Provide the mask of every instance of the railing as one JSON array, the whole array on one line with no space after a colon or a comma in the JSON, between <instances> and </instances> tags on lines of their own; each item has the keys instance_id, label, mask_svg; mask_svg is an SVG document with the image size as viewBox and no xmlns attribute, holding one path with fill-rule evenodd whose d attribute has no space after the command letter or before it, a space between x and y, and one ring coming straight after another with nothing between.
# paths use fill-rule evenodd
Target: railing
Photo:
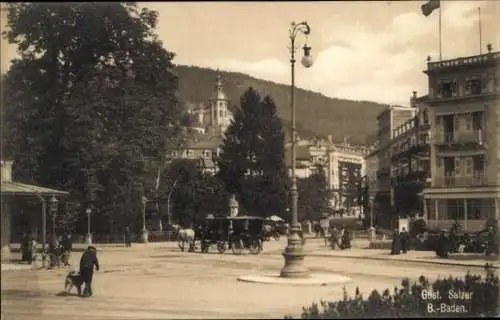
<instances>
[{"instance_id":1,"label":"railing","mask_svg":"<svg viewBox=\"0 0 500 320\"><path fill-rule=\"evenodd\" d=\"M488 61L500 59L500 52L495 52L493 53L489 53L481 55L473 56L469 57L465 57L449 60L428 63L428 71L432 70L444 68L461 66L465 65L469 65L488 62Z\"/></svg>"},{"instance_id":2,"label":"railing","mask_svg":"<svg viewBox=\"0 0 500 320\"><path fill-rule=\"evenodd\" d=\"M435 186L442 187L458 187L475 186L486 185L486 177L484 172L480 172L482 173L477 173L473 175L468 176L464 176L446 175L443 177L438 177L434 178Z\"/></svg>"},{"instance_id":3,"label":"railing","mask_svg":"<svg viewBox=\"0 0 500 320\"><path fill-rule=\"evenodd\" d=\"M471 132L463 132L455 133L447 132L436 137L436 144L447 145L460 144L469 143L473 143L482 144L484 141L484 137L483 130L475 130Z\"/></svg>"}]
</instances>

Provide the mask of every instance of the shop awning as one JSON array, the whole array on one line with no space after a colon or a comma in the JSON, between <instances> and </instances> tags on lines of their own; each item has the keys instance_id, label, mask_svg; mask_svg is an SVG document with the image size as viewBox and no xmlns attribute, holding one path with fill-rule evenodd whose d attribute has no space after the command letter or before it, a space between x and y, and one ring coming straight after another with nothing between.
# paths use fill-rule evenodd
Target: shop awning
<instances>
[{"instance_id":1,"label":"shop awning","mask_svg":"<svg viewBox=\"0 0 500 320\"><path fill-rule=\"evenodd\" d=\"M8 181L2 181L1 184L1 188L0 193L3 195L49 195L47 196L54 195L68 195L70 192L63 191L42 187L26 184L16 182Z\"/></svg>"}]
</instances>

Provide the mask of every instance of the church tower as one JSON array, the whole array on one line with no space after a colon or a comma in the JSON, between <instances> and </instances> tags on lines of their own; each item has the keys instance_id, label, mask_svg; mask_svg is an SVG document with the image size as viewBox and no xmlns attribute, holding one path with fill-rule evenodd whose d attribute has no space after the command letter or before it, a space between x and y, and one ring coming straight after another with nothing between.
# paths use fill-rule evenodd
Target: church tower
<instances>
[{"instance_id":1,"label":"church tower","mask_svg":"<svg viewBox=\"0 0 500 320\"><path fill-rule=\"evenodd\" d=\"M233 116L231 112L228 107L229 101L223 89L222 80L218 69L217 72L217 76L216 80L215 91L209 101L210 109L210 126L214 129L222 133L224 133L231 122Z\"/></svg>"}]
</instances>

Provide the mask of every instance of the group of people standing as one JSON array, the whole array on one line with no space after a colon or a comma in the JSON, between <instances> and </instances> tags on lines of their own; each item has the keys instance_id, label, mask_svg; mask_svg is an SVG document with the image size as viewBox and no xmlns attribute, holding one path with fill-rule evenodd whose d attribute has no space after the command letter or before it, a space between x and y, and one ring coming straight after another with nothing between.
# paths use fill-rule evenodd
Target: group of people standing
<instances>
[{"instance_id":1,"label":"group of people standing","mask_svg":"<svg viewBox=\"0 0 500 320\"><path fill-rule=\"evenodd\" d=\"M59 238L54 234L50 237L47 253L49 257L49 267L53 268L58 266L62 263L66 266L71 265L69 264L73 243L71 232L67 231ZM37 242L33 236L32 232L29 230L23 234L21 241L21 259L23 263L31 264L36 259L37 247Z\"/></svg>"},{"instance_id":2,"label":"group of people standing","mask_svg":"<svg viewBox=\"0 0 500 320\"><path fill-rule=\"evenodd\" d=\"M341 230L337 229L335 225L332 225L329 230L330 236L330 245L331 249L336 249L337 247L341 249L342 250L346 249L351 248L351 235L348 229L343 225L342 224Z\"/></svg>"},{"instance_id":3,"label":"group of people standing","mask_svg":"<svg viewBox=\"0 0 500 320\"><path fill-rule=\"evenodd\" d=\"M401 231L397 229L394 230L392 238L391 251L391 255L398 255L402 253L405 254L410 250L410 238L409 234L406 229L406 228L403 227Z\"/></svg>"}]
</instances>

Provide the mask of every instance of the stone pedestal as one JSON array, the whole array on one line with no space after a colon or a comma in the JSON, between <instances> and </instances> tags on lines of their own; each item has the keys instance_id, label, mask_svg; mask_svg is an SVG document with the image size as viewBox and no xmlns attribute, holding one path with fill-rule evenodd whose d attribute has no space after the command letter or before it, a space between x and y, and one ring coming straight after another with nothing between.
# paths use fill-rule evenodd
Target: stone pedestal
<instances>
[{"instance_id":1,"label":"stone pedestal","mask_svg":"<svg viewBox=\"0 0 500 320\"><path fill-rule=\"evenodd\" d=\"M305 267L304 262L305 253L304 253L302 244L302 240L298 233L300 230L300 224L292 226L291 234L288 238L288 244L283 254L285 261L285 265L280 274L281 277L290 278L307 278L309 275L308 269Z\"/></svg>"},{"instance_id":2,"label":"stone pedestal","mask_svg":"<svg viewBox=\"0 0 500 320\"><path fill-rule=\"evenodd\" d=\"M141 243L148 243L148 239L149 233L147 229L143 229L142 231L141 229Z\"/></svg>"},{"instance_id":3,"label":"stone pedestal","mask_svg":"<svg viewBox=\"0 0 500 320\"><path fill-rule=\"evenodd\" d=\"M376 240L376 229L374 227L370 227L368 230L368 238L369 242L372 242Z\"/></svg>"},{"instance_id":4,"label":"stone pedestal","mask_svg":"<svg viewBox=\"0 0 500 320\"><path fill-rule=\"evenodd\" d=\"M85 242L90 245L92 244L92 234L86 234L85 238Z\"/></svg>"}]
</instances>

